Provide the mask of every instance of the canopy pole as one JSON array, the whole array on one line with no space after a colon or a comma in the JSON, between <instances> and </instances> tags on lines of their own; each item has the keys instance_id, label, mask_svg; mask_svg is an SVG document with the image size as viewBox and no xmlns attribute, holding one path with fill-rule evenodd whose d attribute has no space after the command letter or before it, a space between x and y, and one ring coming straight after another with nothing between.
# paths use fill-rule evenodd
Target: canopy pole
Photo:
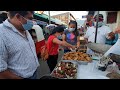
<instances>
[{"instance_id":1,"label":"canopy pole","mask_svg":"<svg viewBox=\"0 0 120 90\"><path fill-rule=\"evenodd\" d=\"M99 16L99 12L98 10L97 17L96 27L95 36L95 42L94 40L95 44L97 40L97 36L98 26Z\"/></svg>"},{"instance_id":2,"label":"canopy pole","mask_svg":"<svg viewBox=\"0 0 120 90\"><path fill-rule=\"evenodd\" d=\"M48 11L49 15L49 24L51 24L50 15L50 11Z\"/></svg>"}]
</instances>

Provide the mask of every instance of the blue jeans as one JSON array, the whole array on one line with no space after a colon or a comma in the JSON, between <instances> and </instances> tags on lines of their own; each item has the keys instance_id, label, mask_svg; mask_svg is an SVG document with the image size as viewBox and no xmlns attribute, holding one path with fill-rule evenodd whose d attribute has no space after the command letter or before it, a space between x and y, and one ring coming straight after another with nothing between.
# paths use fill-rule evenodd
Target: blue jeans
<instances>
[{"instance_id":1,"label":"blue jeans","mask_svg":"<svg viewBox=\"0 0 120 90\"><path fill-rule=\"evenodd\" d=\"M32 76L27 79L37 79L37 70L36 70L33 75L34 76Z\"/></svg>"}]
</instances>

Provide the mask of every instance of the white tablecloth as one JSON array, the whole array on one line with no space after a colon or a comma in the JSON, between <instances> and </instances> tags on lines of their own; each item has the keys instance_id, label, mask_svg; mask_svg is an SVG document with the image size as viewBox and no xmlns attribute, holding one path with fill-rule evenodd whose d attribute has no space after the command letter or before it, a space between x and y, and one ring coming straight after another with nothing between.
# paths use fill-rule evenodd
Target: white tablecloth
<instances>
[{"instance_id":1,"label":"white tablecloth","mask_svg":"<svg viewBox=\"0 0 120 90\"><path fill-rule=\"evenodd\" d=\"M110 72L98 70L97 67L97 62L99 61L94 61L93 59L93 62L89 63L87 64L89 65L80 65L79 63L78 68L77 79L110 79L106 77L106 73L107 74Z\"/></svg>"}]
</instances>

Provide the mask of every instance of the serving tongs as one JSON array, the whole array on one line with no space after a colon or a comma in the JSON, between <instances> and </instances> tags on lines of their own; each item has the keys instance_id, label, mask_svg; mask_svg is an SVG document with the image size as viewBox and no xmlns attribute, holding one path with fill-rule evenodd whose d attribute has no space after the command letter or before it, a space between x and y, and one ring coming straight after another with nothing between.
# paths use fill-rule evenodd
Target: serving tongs
<instances>
[{"instance_id":1,"label":"serving tongs","mask_svg":"<svg viewBox=\"0 0 120 90\"><path fill-rule=\"evenodd\" d=\"M78 50L78 48L73 49L71 48L69 49L73 52L77 52Z\"/></svg>"}]
</instances>

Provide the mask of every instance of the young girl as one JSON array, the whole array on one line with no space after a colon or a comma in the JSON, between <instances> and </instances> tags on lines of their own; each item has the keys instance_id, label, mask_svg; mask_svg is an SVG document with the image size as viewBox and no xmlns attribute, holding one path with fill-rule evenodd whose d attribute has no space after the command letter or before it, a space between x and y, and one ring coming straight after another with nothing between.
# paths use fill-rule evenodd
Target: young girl
<instances>
[{"instance_id":1,"label":"young girl","mask_svg":"<svg viewBox=\"0 0 120 90\"><path fill-rule=\"evenodd\" d=\"M77 30L77 22L75 21L71 21L69 22L69 26L68 30L64 31L63 37L63 41L65 41L70 44L72 45L76 45L77 48L81 47L80 46L80 38L79 34ZM69 47L65 47L64 49L64 53L69 52L71 51Z\"/></svg>"},{"instance_id":2,"label":"young girl","mask_svg":"<svg viewBox=\"0 0 120 90\"><path fill-rule=\"evenodd\" d=\"M49 37L47 43L47 47L49 54L49 58L47 59L47 63L49 67L51 72L52 72L56 65L57 64L58 54L59 45L66 46L64 47L69 47L75 49L75 46L74 46L70 44L65 41L61 41L57 38L62 35L64 31L64 28L60 26L57 27L53 29L55 30L53 30L51 35Z\"/></svg>"}]
</instances>

